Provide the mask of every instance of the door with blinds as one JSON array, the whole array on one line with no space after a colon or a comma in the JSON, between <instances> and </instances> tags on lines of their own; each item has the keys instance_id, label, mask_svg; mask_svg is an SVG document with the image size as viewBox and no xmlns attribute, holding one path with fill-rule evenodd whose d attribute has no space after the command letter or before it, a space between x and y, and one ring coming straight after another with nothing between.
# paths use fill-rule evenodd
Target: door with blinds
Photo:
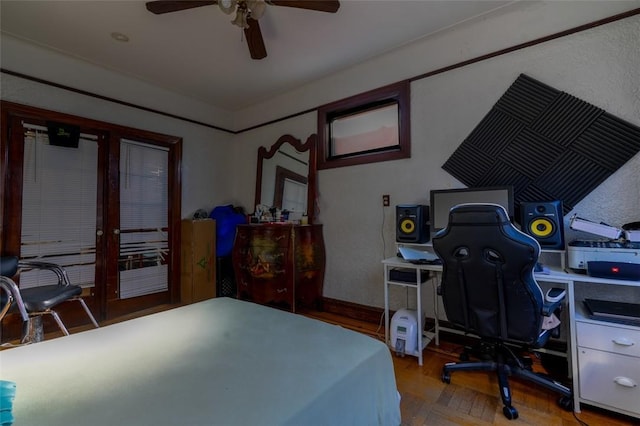
<instances>
[{"instance_id":1,"label":"door with blinds","mask_svg":"<svg viewBox=\"0 0 640 426\"><path fill-rule=\"evenodd\" d=\"M71 282L86 288L88 292L93 293L96 279L96 256L103 256L103 251L96 243L96 230L100 225L97 213L100 182L98 174L99 149L105 145L99 135L82 133L78 137L76 146L67 146L50 140L47 127L23 122L23 142L21 216L19 258L26 260L42 260L63 265L67 271ZM26 288L57 283L57 277L48 271L38 270L27 270L20 274L20 288Z\"/></svg>"},{"instance_id":2,"label":"door with blinds","mask_svg":"<svg viewBox=\"0 0 640 426\"><path fill-rule=\"evenodd\" d=\"M104 320L169 303L179 302L179 252L181 139L139 130L23 106L14 114L9 114L3 101L3 119L11 122L2 135L2 203L0 209L2 220L0 239L2 254L59 263L67 269L72 283L81 285L85 290L84 296L96 317ZM78 128L77 144L57 144L51 137L46 124L48 119L57 119ZM20 287L28 287L49 284L52 277L37 271L26 271L20 274ZM83 321L81 313L70 312L72 327L75 320ZM63 313L64 323L70 318Z\"/></svg>"},{"instance_id":3,"label":"door with blinds","mask_svg":"<svg viewBox=\"0 0 640 426\"><path fill-rule=\"evenodd\" d=\"M128 304L141 302L141 297L148 300L144 303L152 306L157 303L168 302L169 288L169 261L171 257L169 238L169 148L123 138L118 142L119 162L119 190L111 196L117 196L119 206L117 218L112 210L110 217L111 224L119 224L111 228L111 236L117 245L117 271L108 275L115 278L108 281L107 310L112 313L126 312Z\"/></svg>"}]
</instances>

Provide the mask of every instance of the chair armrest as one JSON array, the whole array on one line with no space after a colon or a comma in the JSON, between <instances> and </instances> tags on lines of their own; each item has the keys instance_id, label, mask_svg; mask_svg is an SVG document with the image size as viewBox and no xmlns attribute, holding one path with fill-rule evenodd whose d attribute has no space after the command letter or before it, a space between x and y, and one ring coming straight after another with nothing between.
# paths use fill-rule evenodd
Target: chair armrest
<instances>
[{"instance_id":1,"label":"chair armrest","mask_svg":"<svg viewBox=\"0 0 640 426\"><path fill-rule=\"evenodd\" d=\"M19 263L19 269L34 269L47 270L51 271L57 275L58 279L58 284L66 286L70 285L70 281L67 274L66 270L61 266L55 263L50 262L38 261L30 261L21 260Z\"/></svg>"},{"instance_id":2,"label":"chair armrest","mask_svg":"<svg viewBox=\"0 0 640 426\"><path fill-rule=\"evenodd\" d=\"M564 300L566 296L566 290L559 288L553 288L548 290L545 296L545 299L542 311L543 316L550 316L557 310L561 307Z\"/></svg>"},{"instance_id":3,"label":"chair armrest","mask_svg":"<svg viewBox=\"0 0 640 426\"><path fill-rule=\"evenodd\" d=\"M0 314L0 319L4 316L9 309L11 304L14 300L21 316L23 321L24 322L28 321L29 318L23 301L18 287L12 279L2 276L0 276L0 287L6 291L8 295L8 298L6 306L2 308L2 312Z\"/></svg>"}]
</instances>

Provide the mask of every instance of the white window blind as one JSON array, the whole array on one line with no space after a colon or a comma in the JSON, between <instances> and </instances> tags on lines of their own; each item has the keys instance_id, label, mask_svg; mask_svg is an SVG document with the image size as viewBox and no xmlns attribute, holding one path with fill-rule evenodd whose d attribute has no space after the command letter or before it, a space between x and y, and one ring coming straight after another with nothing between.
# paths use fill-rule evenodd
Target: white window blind
<instances>
[{"instance_id":1,"label":"white window blind","mask_svg":"<svg viewBox=\"0 0 640 426\"><path fill-rule=\"evenodd\" d=\"M289 179L285 179L284 183L282 205L282 209L297 212L306 213L307 209L307 184L306 184Z\"/></svg>"},{"instance_id":2,"label":"white window blind","mask_svg":"<svg viewBox=\"0 0 640 426\"><path fill-rule=\"evenodd\" d=\"M81 134L78 148L70 148L50 145L45 127L22 123L25 129L24 146L21 242L20 257L27 260L36 259L58 263L66 268L72 283L84 286L94 286L95 273L98 148L97 137L93 135ZM25 288L56 283L57 279L50 271L23 271L20 280L21 287Z\"/></svg>"},{"instance_id":3,"label":"white window blind","mask_svg":"<svg viewBox=\"0 0 640 426\"><path fill-rule=\"evenodd\" d=\"M168 269L167 264L169 251L168 234L168 149L127 140L121 140L120 159L120 221L119 290L121 299L164 291L168 290Z\"/></svg>"}]
</instances>

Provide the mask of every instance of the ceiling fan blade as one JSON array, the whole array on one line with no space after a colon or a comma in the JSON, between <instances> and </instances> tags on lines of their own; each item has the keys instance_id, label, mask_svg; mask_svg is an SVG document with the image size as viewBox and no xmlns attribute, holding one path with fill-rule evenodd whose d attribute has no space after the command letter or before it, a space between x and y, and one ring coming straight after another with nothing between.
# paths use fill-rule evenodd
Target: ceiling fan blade
<instances>
[{"instance_id":1,"label":"ceiling fan blade","mask_svg":"<svg viewBox=\"0 0 640 426\"><path fill-rule=\"evenodd\" d=\"M249 27L244 29L245 36L252 60L253 59L259 60L265 58L267 54L265 46L260 27L258 21L249 17L247 20Z\"/></svg>"},{"instance_id":2,"label":"ceiling fan blade","mask_svg":"<svg viewBox=\"0 0 640 426\"><path fill-rule=\"evenodd\" d=\"M211 1L154 1L146 2L146 9L155 14L161 14L179 11L198 7L217 4L219 2L216 0Z\"/></svg>"},{"instance_id":3,"label":"ceiling fan blade","mask_svg":"<svg viewBox=\"0 0 640 426\"><path fill-rule=\"evenodd\" d=\"M339 0L266 0L267 3L273 5L290 7L318 11L333 13L337 12L340 6Z\"/></svg>"}]
</instances>

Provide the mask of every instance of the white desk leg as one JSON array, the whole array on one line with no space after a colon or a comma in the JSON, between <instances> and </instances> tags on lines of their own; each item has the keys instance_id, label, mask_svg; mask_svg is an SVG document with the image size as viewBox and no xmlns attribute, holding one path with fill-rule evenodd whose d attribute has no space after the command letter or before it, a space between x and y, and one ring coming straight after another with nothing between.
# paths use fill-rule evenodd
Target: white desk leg
<instances>
[{"instance_id":1,"label":"white desk leg","mask_svg":"<svg viewBox=\"0 0 640 426\"><path fill-rule=\"evenodd\" d=\"M569 333L570 337L568 345L568 349L569 353L567 358L569 363L569 368L572 375L573 393L574 413L580 413L578 370L577 357L577 331L575 321L575 290L573 281L569 281L567 284L567 298L566 298L569 310Z\"/></svg>"},{"instance_id":2,"label":"white desk leg","mask_svg":"<svg viewBox=\"0 0 640 426\"><path fill-rule=\"evenodd\" d=\"M390 330L389 307L389 293L388 288L389 266L385 264L384 267L384 275L385 273L384 282L384 299L385 305L384 309L385 325L385 344L390 347L390 336L389 332Z\"/></svg>"},{"instance_id":3,"label":"white desk leg","mask_svg":"<svg viewBox=\"0 0 640 426\"><path fill-rule=\"evenodd\" d=\"M432 282L433 286L434 304L434 323L435 345L439 347L439 333L440 329L439 324L439 320L438 307L439 301L437 289L438 289L438 273L434 271L433 277L429 278Z\"/></svg>"},{"instance_id":4,"label":"white desk leg","mask_svg":"<svg viewBox=\"0 0 640 426\"><path fill-rule=\"evenodd\" d=\"M417 336L417 340L418 358L419 366L423 366L423 332L422 311L421 288L421 273L422 271L418 268L416 268L416 280L417 302L417 325L418 331Z\"/></svg>"}]
</instances>

